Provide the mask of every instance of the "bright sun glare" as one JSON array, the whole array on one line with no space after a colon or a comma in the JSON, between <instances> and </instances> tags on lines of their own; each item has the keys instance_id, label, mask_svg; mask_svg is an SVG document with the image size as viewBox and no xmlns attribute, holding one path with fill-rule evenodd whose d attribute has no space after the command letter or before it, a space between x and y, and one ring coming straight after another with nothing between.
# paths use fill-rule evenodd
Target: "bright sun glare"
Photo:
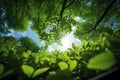
<instances>
[{"instance_id":1,"label":"bright sun glare","mask_svg":"<svg viewBox=\"0 0 120 80\"><path fill-rule=\"evenodd\" d=\"M64 48L68 48L71 47L72 41L70 37L68 36L64 36L61 40L62 45Z\"/></svg>"},{"instance_id":2,"label":"bright sun glare","mask_svg":"<svg viewBox=\"0 0 120 80\"><path fill-rule=\"evenodd\" d=\"M77 46L81 45L82 43L80 40L74 37L73 32L67 34L61 38L61 44L63 45L59 45L56 43L51 44L48 48L48 52L50 52L56 50L64 51L68 49L68 48L72 48L72 43L73 43Z\"/></svg>"}]
</instances>

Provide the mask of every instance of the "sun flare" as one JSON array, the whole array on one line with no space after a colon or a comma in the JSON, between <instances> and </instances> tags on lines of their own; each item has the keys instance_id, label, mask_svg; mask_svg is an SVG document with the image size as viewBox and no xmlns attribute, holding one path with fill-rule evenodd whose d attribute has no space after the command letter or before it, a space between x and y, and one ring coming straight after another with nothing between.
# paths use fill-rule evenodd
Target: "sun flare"
<instances>
[{"instance_id":1,"label":"sun flare","mask_svg":"<svg viewBox=\"0 0 120 80\"><path fill-rule=\"evenodd\" d=\"M61 40L62 46L65 48L70 48L72 43L72 41L70 37L68 36L64 36Z\"/></svg>"}]
</instances>

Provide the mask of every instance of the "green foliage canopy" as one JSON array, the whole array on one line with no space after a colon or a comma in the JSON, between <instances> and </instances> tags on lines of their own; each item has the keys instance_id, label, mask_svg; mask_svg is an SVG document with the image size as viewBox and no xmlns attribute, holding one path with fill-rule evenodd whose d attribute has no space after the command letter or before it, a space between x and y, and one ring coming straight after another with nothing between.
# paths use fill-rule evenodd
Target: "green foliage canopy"
<instances>
[{"instance_id":1,"label":"green foliage canopy","mask_svg":"<svg viewBox=\"0 0 120 80\"><path fill-rule=\"evenodd\" d=\"M92 76L96 76L106 71L119 66L120 58L120 15L119 17L120 11L120 0L11 0L0 0L0 32L5 34L11 32L8 30L13 29L19 31L23 31L27 30L30 20L33 24L32 29L40 36L40 40L46 41L47 47L51 43L55 42L59 42L60 38L67 33L71 31L72 26L76 26L76 32L73 34L77 37L82 40L83 44L80 46L76 46L73 44L71 48L64 52L58 51L54 51L50 54L45 50L39 48L33 41L28 38L14 39L16 38L4 36L3 38L0 34L0 79L9 80L9 76L16 77L16 79L21 80L35 79L36 80L60 80L79 80L88 78ZM50 27L50 31L47 34L46 29ZM79 17L80 21L75 20L75 17ZM105 61L101 60L104 59Z\"/></svg>"},{"instance_id":2,"label":"green foliage canopy","mask_svg":"<svg viewBox=\"0 0 120 80\"><path fill-rule=\"evenodd\" d=\"M0 17L1 21L2 21L1 25L4 26L3 22L7 21L9 28L16 29L14 30L19 30L26 31L29 24L29 20L33 22L33 26L32 28L39 34L40 38L48 42L51 42L59 40L63 34L64 35L66 33L71 31L71 25L73 25L77 26L76 36L80 37L80 34L87 32L91 32L95 30L97 28L101 29L98 31L103 32L106 24L107 29L109 27L113 28L113 26L114 22L118 22L120 21L118 17L120 13L119 6L119 1L115 0L105 0L107 1L101 0L58 0L60 1L55 0L49 1L51 0L12 0L14 1L6 0L2 0L0 1L1 13L3 13L2 9L4 9L6 14L5 14L4 18L2 17ZM79 17L84 19L85 22L81 23L82 22L76 22L73 18L77 16L79 16ZM48 27L49 26L51 30L50 30L49 34L45 32ZM102 14L104 19L101 18ZM101 23L99 26L98 24L101 22ZM112 3L111 5L109 4ZM99 20L100 19L102 20ZM108 24L110 25L107 25Z\"/></svg>"}]
</instances>

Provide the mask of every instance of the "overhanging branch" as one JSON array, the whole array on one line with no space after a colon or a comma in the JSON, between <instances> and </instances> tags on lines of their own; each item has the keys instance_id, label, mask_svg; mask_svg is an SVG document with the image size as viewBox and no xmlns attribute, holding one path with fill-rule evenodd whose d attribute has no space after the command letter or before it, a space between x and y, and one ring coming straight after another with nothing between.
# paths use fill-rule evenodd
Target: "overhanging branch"
<instances>
[{"instance_id":1,"label":"overhanging branch","mask_svg":"<svg viewBox=\"0 0 120 80\"><path fill-rule=\"evenodd\" d=\"M61 19L65 10L66 9L73 4L75 0L72 0L67 6L67 0L64 0L62 4L62 8L60 14L60 20L59 18L58 23Z\"/></svg>"},{"instance_id":2,"label":"overhanging branch","mask_svg":"<svg viewBox=\"0 0 120 80\"><path fill-rule=\"evenodd\" d=\"M108 12L116 2L118 0L112 0L111 2L107 7L103 13L100 18L96 23L93 28L90 29L90 30L83 33L81 34L90 33L92 31L96 31L96 29L97 27L104 18Z\"/></svg>"},{"instance_id":3,"label":"overhanging branch","mask_svg":"<svg viewBox=\"0 0 120 80\"><path fill-rule=\"evenodd\" d=\"M40 13L40 9L43 1L41 0L39 3L39 0L38 1L38 13L37 11L38 17L38 25L39 27L40 18L39 20Z\"/></svg>"},{"instance_id":4,"label":"overhanging branch","mask_svg":"<svg viewBox=\"0 0 120 80\"><path fill-rule=\"evenodd\" d=\"M62 18L64 12L67 2L67 0L64 0L62 4L62 8L60 14L60 18Z\"/></svg>"}]
</instances>

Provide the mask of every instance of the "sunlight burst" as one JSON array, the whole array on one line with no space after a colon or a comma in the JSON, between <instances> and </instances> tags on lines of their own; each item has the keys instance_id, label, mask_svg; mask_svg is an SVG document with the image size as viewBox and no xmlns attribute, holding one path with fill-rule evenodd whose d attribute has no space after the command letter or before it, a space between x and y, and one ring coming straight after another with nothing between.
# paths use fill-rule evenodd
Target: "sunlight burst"
<instances>
[{"instance_id":1,"label":"sunlight burst","mask_svg":"<svg viewBox=\"0 0 120 80\"><path fill-rule=\"evenodd\" d=\"M72 43L72 42L71 38L67 35L68 36L64 36L61 40L62 46L65 48L70 48Z\"/></svg>"}]
</instances>

